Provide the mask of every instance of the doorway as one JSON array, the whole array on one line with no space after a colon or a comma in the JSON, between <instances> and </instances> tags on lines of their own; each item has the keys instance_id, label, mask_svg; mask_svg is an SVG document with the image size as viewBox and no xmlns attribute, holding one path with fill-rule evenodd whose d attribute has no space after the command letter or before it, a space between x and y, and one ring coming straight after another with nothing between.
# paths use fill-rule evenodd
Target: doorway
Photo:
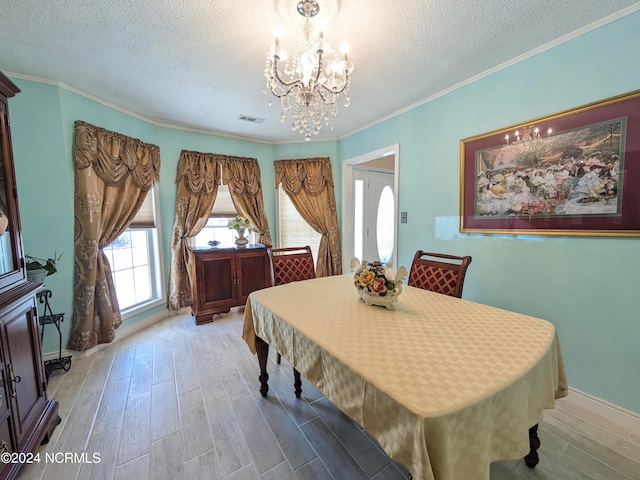
<instances>
[{"instance_id":1,"label":"doorway","mask_svg":"<svg viewBox=\"0 0 640 480\"><path fill-rule=\"evenodd\" d=\"M342 252L344 273L350 273L350 261L354 257L371 261L378 259L385 263L390 262L395 269L397 265L398 184L399 145L398 144L359 156L345 160L342 169Z\"/></svg>"},{"instance_id":2,"label":"doorway","mask_svg":"<svg viewBox=\"0 0 640 480\"><path fill-rule=\"evenodd\" d=\"M366 259L370 261L378 260L383 263L394 262L393 248L395 240L394 235L395 208L394 179L393 171L372 170L365 167L358 167L353 170L354 192L354 256L360 259Z\"/></svg>"}]
</instances>

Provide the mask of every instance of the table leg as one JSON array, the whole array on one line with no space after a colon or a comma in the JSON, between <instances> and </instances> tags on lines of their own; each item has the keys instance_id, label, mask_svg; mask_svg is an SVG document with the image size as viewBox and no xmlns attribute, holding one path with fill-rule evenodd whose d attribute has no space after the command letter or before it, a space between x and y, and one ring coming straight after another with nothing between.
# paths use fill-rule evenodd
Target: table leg
<instances>
[{"instance_id":1,"label":"table leg","mask_svg":"<svg viewBox=\"0 0 640 480\"><path fill-rule=\"evenodd\" d=\"M537 452L541 444L540 440L537 434L538 423L529 429L529 434L530 450L529 454L524 457L525 464L530 468L534 468L539 462L539 456Z\"/></svg>"},{"instance_id":2,"label":"table leg","mask_svg":"<svg viewBox=\"0 0 640 480\"><path fill-rule=\"evenodd\" d=\"M260 338L256 336L256 340L255 344L260 370L259 380L260 382L260 394L265 398L269 389L268 384L268 380L269 376L267 372L267 361L268 357L269 345Z\"/></svg>"},{"instance_id":3,"label":"table leg","mask_svg":"<svg viewBox=\"0 0 640 480\"><path fill-rule=\"evenodd\" d=\"M301 386L302 384L301 380L300 373L297 369L293 368L294 376L294 382L295 392L296 398L300 399L302 390Z\"/></svg>"}]
</instances>

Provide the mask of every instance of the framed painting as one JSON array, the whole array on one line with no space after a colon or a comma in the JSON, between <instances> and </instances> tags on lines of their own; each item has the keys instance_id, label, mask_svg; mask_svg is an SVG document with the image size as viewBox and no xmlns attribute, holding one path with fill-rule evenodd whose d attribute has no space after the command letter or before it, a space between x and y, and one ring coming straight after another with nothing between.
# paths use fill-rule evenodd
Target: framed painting
<instances>
[{"instance_id":1,"label":"framed painting","mask_svg":"<svg viewBox=\"0 0 640 480\"><path fill-rule=\"evenodd\" d=\"M470 233L613 236L640 236L640 90L518 125L461 140L461 210L460 231Z\"/></svg>"}]
</instances>

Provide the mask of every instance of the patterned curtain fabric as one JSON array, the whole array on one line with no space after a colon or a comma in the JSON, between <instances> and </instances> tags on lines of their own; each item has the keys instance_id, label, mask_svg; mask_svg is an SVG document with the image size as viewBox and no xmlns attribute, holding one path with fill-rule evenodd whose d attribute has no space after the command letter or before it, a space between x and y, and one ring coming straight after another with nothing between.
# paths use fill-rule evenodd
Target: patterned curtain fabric
<instances>
[{"instance_id":1,"label":"patterned curtain fabric","mask_svg":"<svg viewBox=\"0 0 640 480\"><path fill-rule=\"evenodd\" d=\"M159 147L76 120L74 143L75 166L74 219L75 236L74 279L74 302L71 333L67 348L79 351L86 350L99 344L113 341L116 329L121 325L122 320L113 283L110 265L102 250L124 232L136 215L148 192L159 178L160 162Z\"/></svg>"},{"instance_id":2,"label":"patterned curtain fabric","mask_svg":"<svg viewBox=\"0 0 640 480\"><path fill-rule=\"evenodd\" d=\"M254 227L254 231L259 234L258 242L267 245L272 244L268 223L264 207L261 183L261 173L257 159L234 157L226 157L223 166L223 183L228 185L231 197L238 214L249 219Z\"/></svg>"},{"instance_id":3,"label":"patterned curtain fabric","mask_svg":"<svg viewBox=\"0 0 640 480\"><path fill-rule=\"evenodd\" d=\"M342 274L340 241L333 180L331 166L329 158L310 158L308 159L286 160L274 161L276 189L281 183L285 192L291 199L293 204L304 220L322 236L319 247L316 271L318 277Z\"/></svg>"},{"instance_id":4,"label":"patterned curtain fabric","mask_svg":"<svg viewBox=\"0 0 640 480\"><path fill-rule=\"evenodd\" d=\"M221 172L224 156L210 153L203 153L183 150L178 164L176 204L171 248L172 254L168 298L168 308L175 311L193 304L191 285L194 279L191 278L191 258L189 254L189 238L194 237L205 225L213 207L221 179Z\"/></svg>"}]
</instances>

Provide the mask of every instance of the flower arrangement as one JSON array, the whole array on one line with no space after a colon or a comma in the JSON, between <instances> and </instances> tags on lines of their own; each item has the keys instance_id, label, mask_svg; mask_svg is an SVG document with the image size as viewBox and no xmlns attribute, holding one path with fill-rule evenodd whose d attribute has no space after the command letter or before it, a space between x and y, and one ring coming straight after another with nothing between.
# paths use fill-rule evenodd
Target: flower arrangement
<instances>
[{"instance_id":1,"label":"flower arrangement","mask_svg":"<svg viewBox=\"0 0 640 480\"><path fill-rule=\"evenodd\" d=\"M227 226L229 229L236 230L242 236L245 230L252 231L253 227L250 220L246 218L238 216L235 217L229 220Z\"/></svg>"},{"instance_id":2,"label":"flower arrangement","mask_svg":"<svg viewBox=\"0 0 640 480\"><path fill-rule=\"evenodd\" d=\"M240 216L236 216L229 220L227 225L229 229L237 230L238 236L235 240L236 246L240 248L245 248L249 241L244 235L247 229L249 233L254 229L249 219Z\"/></svg>"},{"instance_id":3,"label":"flower arrangement","mask_svg":"<svg viewBox=\"0 0 640 480\"><path fill-rule=\"evenodd\" d=\"M370 262L363 260L361 263L357 258L353 258L350 267L355 270L354 277L354 284L363 301L368 305L381 305L393 310L393 303L397 302L397 296L402 292L402 281L407 274L406 267L400 267L397 272L389 266L378 261Z\"/></svg>"}]
</instances>

